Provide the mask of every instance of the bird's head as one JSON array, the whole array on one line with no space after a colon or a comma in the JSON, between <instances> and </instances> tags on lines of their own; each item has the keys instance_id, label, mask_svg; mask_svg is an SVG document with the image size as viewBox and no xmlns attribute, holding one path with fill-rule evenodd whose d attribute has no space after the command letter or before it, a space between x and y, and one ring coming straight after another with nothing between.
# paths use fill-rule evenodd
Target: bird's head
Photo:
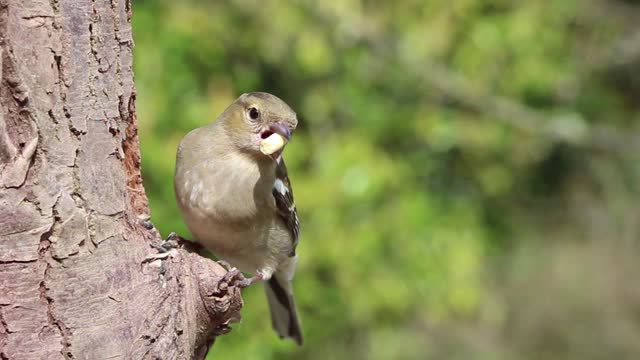
<instances>
[{"instance_id":1,"label":"bird's head","mask_svg":"<svg viewBox=\"0 0 640 360\"><path fill-rule=\"evenodd\" d=\"M220 118L234 145L244 151L263 157L267 157L275 160L281 155L285 145L289 140L298 123L296 113L283 101L277 97L268 93L260 92L244 93L231 105L225 111Z\"/></svg>"}]
</instances>

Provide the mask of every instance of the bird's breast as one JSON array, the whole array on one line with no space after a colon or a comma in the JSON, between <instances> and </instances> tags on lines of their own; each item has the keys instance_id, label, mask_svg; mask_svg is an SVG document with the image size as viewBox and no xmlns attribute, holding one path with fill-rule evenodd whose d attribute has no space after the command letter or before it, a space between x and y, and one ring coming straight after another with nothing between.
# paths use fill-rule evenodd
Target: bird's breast
<instances>
[{"instance_id":1,"label":"bird's breast","mask_svg":"<svg viewBox=\"0 0 640 360\"><path fill-rule=\"evenodd\" d=\"M190 209L195 214L225 222L235 222L247 220L259 216L264 207L269 206L269 200L270 193L261 189L262 181L259 175L231 169L220 168L208 169L195 169L185 172L183 183L178 197L185 209Z\"/></svg>"},{"instance_id":2,"label":"bird's breast","mask_svg":"<svg viewBox=\"0 0 640 360\"><path fill-rule=\"evenodd\" d=\"M205 238L218 238L218 246L234 246L248 238L259 238L275 216L275 201L272 194L272 190L275 179L275 169L264 169L242 157L227 157L222 159L212 159L188 168L178 166L175 179L175 187L178 203L186 223L190 230L199 241L205 242Z\"/></svg>"}]
</instances>

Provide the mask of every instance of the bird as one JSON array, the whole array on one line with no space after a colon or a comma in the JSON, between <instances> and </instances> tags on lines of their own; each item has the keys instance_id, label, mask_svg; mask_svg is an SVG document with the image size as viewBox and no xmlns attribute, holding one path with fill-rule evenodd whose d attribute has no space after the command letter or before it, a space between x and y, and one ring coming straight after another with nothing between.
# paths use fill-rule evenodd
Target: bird
<instances>
[{"instance_id":1,"label":"bird","mask_svg":"<svg viewBox=\"0 0 640 360\"><path fill-rule=\"evenodd\" d=\"M290 106L276 96L265 92L242 93L214 122L192 130L181 140L177 150L174 186L178 206L187 226L195 240L236 271L255 274L249 278L242 277L237 284L244 287L263 280L273 328L280 337L294 340L300 346L303 342L303 335L293 296L292 283L298 259L296 251L299 239L300 225L286 166L283 157L284 148L298 124L297 116Z\"/></svg>"}]
</instances>

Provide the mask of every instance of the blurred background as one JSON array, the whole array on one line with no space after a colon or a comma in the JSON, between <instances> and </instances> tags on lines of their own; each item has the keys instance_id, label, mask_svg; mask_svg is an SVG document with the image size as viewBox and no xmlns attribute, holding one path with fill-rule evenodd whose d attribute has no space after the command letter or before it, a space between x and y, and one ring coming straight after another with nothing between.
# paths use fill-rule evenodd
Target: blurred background
<instances>
[{"instance_id":1,"label":"blurred background","mask_svg":"<svg viewBox=\"0 0 640 360\"><path fill-rule=\"evenodd\" d=\"M279 340L272 331L262 287L248 288L244 293L243 321L228 335L219 338L208 358L239 359L640 359L640 202L640 1L625 0L554 1L460 0L394 1L184 1L136 0L134 4L135 67L145 187L150 198L154 222L165 236L172 231L188 236L174 200L172 180L177 143L191 129L212 122L240 93L265 90L282 98L299 113L300 125L285 153L302 224L300 259L295 289L306 338L303 348Z\"/></svg>"}]
</instances>

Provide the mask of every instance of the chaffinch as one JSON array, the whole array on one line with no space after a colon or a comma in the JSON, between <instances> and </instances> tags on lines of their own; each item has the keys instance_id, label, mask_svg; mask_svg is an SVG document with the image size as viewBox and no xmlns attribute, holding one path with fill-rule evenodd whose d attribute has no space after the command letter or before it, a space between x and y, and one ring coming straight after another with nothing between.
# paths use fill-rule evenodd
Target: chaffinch
<instances>
[{"instance_id":1,"label":"chaffinch","mask_svg":"<svg viewBox=\"0 0 640 360\"><path fill-rule=\"evenodd\" d=\"M270 309L273 327L281 338L291 338L300 345L304 341L295 306L291 284L297 261L296 248L299 236L299 223L290 182L282 155L283 151L298 123L296 114L285 102L273 95L261 92L242 94L211 124L192 130L182 140L178 148L174 186L178 204L185 221L195 239L221 259L243 272L256 274L250 278L243 280L243 287L259 280L265 280L265 289Z\"/></svg>"}]
</instances>

